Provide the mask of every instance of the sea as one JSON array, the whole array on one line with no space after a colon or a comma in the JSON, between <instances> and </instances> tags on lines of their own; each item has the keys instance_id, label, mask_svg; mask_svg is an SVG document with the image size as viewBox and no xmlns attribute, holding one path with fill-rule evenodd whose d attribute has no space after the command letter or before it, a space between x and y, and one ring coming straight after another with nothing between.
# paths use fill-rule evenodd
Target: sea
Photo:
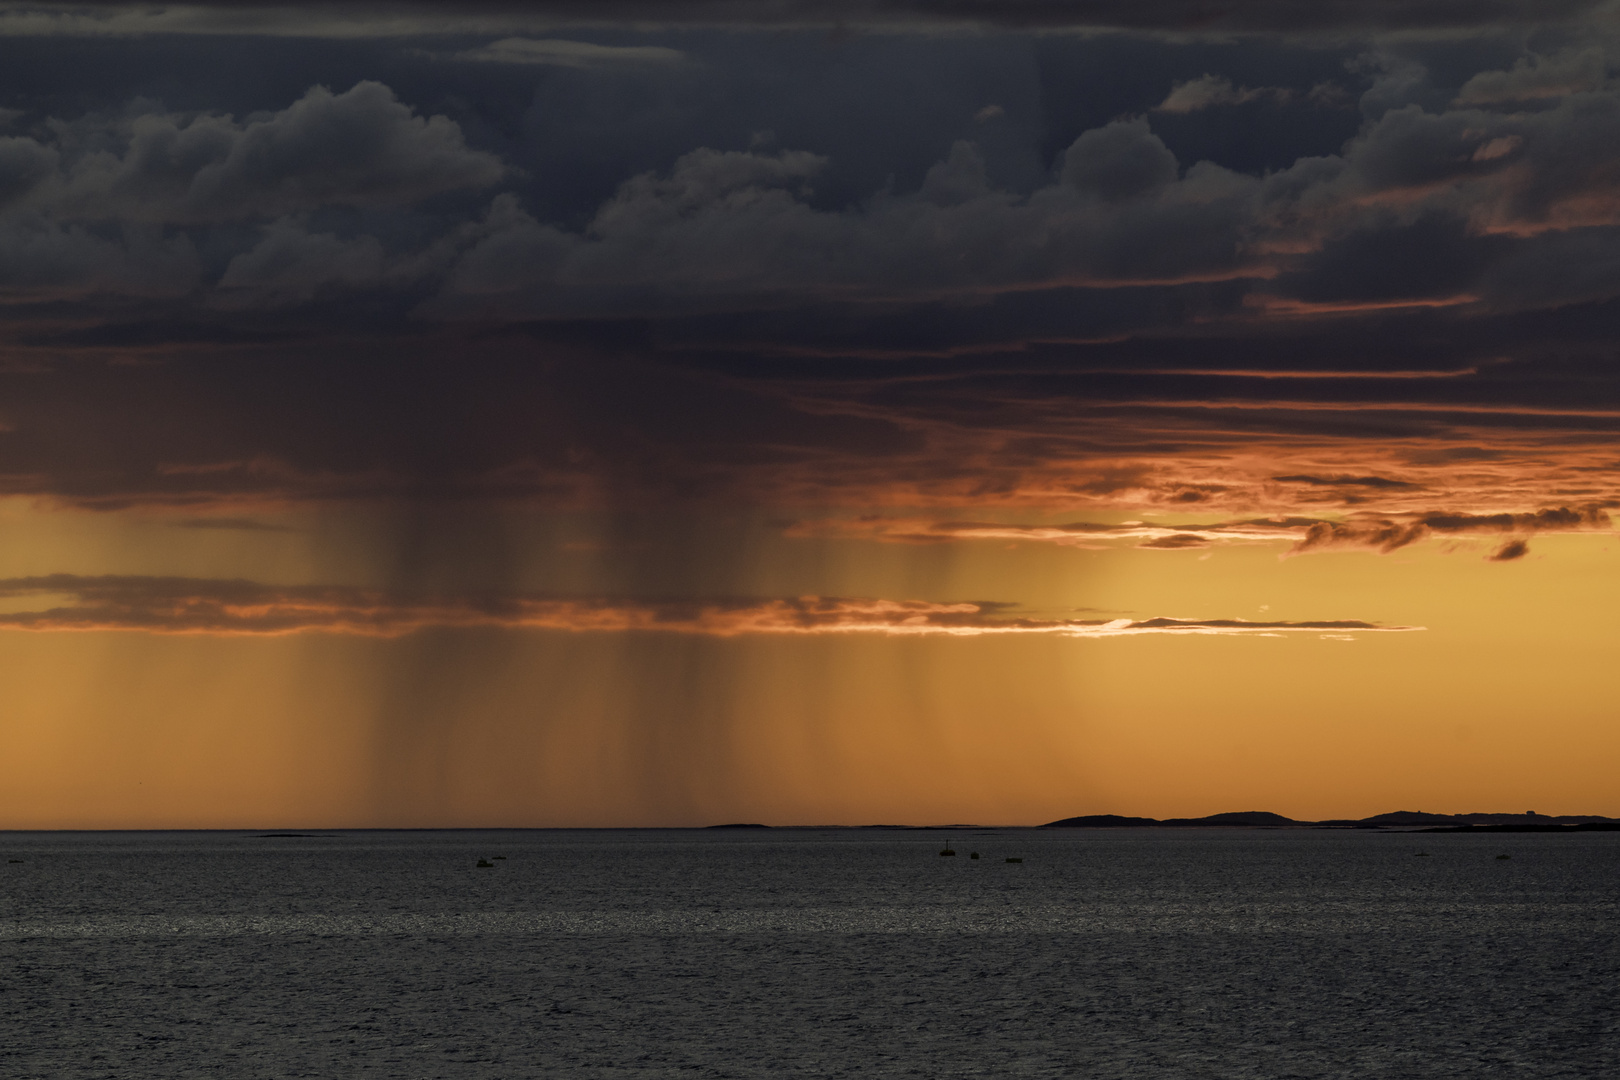
<instances>
[{"instance_id":1,"label":"sea","mask_svg":"<svg viewBox=\"0 0 1620 1080\"><path fill-rule=\"evenodd\" d=\"M1620 1078L1620 834L1417 833L1355 829L870 829L333 832L301 835L212 832L0 833L0 1078L1011 1077L1118 1078Z\"/></svg>"}]
</instances>

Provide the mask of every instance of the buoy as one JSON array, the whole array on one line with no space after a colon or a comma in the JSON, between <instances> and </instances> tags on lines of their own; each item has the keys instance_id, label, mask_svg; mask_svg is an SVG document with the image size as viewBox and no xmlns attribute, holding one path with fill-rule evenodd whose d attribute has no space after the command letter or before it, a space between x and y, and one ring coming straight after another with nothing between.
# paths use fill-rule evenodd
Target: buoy
<instances>
[{"instance_id":1,"label":"buoy","mask_svg":"<svg viewBox=\"0 0 1620 1080\"><path fill-rule=\"evenodd\" d=\"M970 859L978 860L980 857L979 853L975 852L970 852Z\"/></svg>"}]
</instances>

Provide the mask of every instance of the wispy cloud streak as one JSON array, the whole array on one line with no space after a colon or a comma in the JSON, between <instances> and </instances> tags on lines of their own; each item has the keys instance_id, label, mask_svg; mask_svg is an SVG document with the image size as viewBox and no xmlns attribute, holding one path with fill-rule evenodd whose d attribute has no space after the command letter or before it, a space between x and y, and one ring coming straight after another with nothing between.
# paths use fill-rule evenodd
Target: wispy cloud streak
<instances>
[{"instance_id":1,"label":"wispy cloud streak","mask_svg":"<svg viewBox=\"0 0 1620 1080\"><path fill-rule=\"evenodd\" d=\"M796 523L788 528L790 535L853 535L889 542L922 544L955 541L990 540L1050 543L1083 548L1129 542L1149 550L1178 550L1227 543L1290 542L1289 556L1330 548L1360 548L1388 553L1435 535L1455 536L1508 534L1517 537L1492 559L1507 562L1528 552L1527 536L1538 533L1610 530L1614 526L1607 510L1597 505L1540 509L1533 512L1478 514L1433 511L1394 515L1360 514L1337 520L1299 516L1256 517L1196 524L1164 524L1135 521L1115 524L1086 522L1034 525L992 522L938 521L868 517L857 521L821 521ZM1280 481L1383 489L1415 486L1379 477L1331 477L1291 476L1274 478Z\"/></svg>"},{"instance_id":2,"label":"wispy cloud streak","mask_svg":"<svg viewBox=\"0 0 1620 1080\"><path fill-rule=\"evenodd\" d=\"M1153 634L1200 635L1390 632L1422 629L1349 620L1251 622L1231 619L1041 619L1016 615L1014 605L998 602L941 603L913 600L825 597L679 600L563 597L526 594L409 595L340 586L277 586L242 580L59 574L0 580L0 597L13 603L38 597L41 608L0 614L0 629L46 632L125 631L188 635L273 636L312 632L393 638L428 628L486 628L594 633L657 632L707 636L868 634L890 636L955 636L1038 634L1072 637L1114 637Z\"/></svg>"},{"instance_id":3,"label":"wispy cloud streak","mask_svg":"<svg viewBox=\"0 0 1620 1080\"><path fill-rule=\"evenodd\" d=\"M1296 554L1323 547L1349 547L1372 548L1385 552L1396 550L1436 533L1449 535L1468 534L1563 532L1613 527L1608 513L1599 507L1571 508L1542 509L1532 513L1468 514L1426 513L1409 520L1318 522L1310 526L1289 553ZM1493 561L1509 561L1528 553L1528 541L1519 539L1509 542L1493 557Z\"/></svg>"}]
</instances>

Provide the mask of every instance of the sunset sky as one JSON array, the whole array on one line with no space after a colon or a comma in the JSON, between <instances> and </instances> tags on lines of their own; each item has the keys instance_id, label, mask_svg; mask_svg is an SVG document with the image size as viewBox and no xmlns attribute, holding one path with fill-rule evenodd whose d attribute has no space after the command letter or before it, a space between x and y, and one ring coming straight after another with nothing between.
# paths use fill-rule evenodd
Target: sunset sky
<instances>
[{"instance_id":1,"label":"sunset sky","mask_svg":"<svg viewBox=\"0 0 1620 1080\"><path fill-rule=\"evenodd\" d=\"M0 7L0 828L1037 823L1084 813L1176 816L1259 809L1310 819L1409 810L1620 814L1620 553L1611 519L1620 491L1620 6L1576 0L1252 2L582 2Z\"/></svg>"}]
</instances>

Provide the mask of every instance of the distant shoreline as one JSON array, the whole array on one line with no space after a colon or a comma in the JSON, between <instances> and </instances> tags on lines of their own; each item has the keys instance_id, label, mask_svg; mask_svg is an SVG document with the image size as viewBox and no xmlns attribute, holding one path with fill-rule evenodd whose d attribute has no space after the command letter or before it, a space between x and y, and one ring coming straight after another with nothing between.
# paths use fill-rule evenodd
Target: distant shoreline
<instances>
[{"instance_id":1,"label":"distant shoreline","mask_svg":"<svg viewBox=\"0 0 1620 1080\"><path fill-rule=\"evenodd\" d=\"M1620 819L1589 815L1542 815L1532 811L1518 814L1502 813L1437 814L1411 811L1398 811L1360 819L1298 820L1263 811L1214 814L1206 817L1161 819L1104 814L1073 817L1047 823L1040 828L1203 828L1208 827L1350 829L1389 830L1431 832L1541 832L1620 831Z\"/></svg>"},{"instance_id":2,"label":"distant shoreline","mask_svg":"<svg viewBox=\"0 0 1620 1080\"><path fill-rule=\"evenodd\" d=\"M683 825L557 826L466 826L350 827L339 825L297 828L190 827L28 828L0 828L0 835L37 834L229 834L251 839L277 840L331 839L354 834L572 832L735 832L856 831L944 832L1075 829L1151 829L1348 830L1440 833L1553 833L1620 832L1620 819L1595 815L1545 815L1533 812L1442 814L1401 810L1359 819L1301 820L1261 811L1223 813L1194 818L1155 818L1109 814L1081 815L1037 825L966 823L930 824L802 824L724 823L705 826Z\"/></svg>"}]
</instances>

